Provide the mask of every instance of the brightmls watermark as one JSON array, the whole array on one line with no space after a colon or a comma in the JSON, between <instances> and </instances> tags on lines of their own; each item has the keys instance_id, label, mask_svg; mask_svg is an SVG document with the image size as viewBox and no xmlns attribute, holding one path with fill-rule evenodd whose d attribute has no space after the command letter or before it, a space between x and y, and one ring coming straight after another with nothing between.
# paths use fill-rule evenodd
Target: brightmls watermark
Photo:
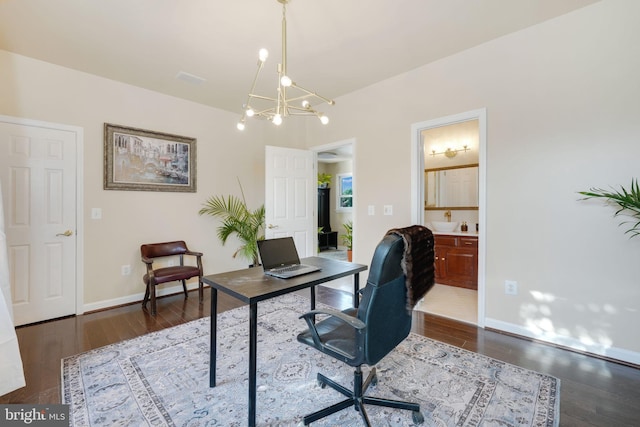
<instances>
[{"instance_id":1,"label":"brightmls watermark","mask_svg":"<svg viewBox=\"0 0 640 427\"><path fill-rule=\"evenodd\" d=\"M61 404L40 405L22 404L7 404L5 405L0 405L0 425L9 427L18 426L55 427L67 427L70 425L69 416L69 405Z\"/></svg>"}]
</instances>

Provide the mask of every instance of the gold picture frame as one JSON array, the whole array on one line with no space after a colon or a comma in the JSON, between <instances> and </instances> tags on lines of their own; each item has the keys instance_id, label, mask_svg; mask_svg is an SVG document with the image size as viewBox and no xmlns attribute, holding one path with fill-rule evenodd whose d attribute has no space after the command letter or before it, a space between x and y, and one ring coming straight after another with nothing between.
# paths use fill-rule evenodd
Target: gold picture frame
<instances>
[{"instance_id":1,"label":"gold picture frame","mask_svg":"<svg viewBox=\"0 0 640 427\"><path fill-rule=\"evenodd\" d=\"M187 137L105 123L104 128L104 190L177 192L197 192L196 177L196 139Z\"/></svg>"}]
</instances>

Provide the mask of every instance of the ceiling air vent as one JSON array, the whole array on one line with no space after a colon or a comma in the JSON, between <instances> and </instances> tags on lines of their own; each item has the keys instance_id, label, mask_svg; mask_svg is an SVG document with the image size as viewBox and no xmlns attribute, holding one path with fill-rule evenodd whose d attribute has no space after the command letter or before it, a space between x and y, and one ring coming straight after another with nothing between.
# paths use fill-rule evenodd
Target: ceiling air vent
<instances>
[{"instance_id":1,"label":"ceiling air vent","mask_svg":"<svg viewBox=\"0 0 640 427\"><path fill-rule=\"evenodd\" d=\"M176 75L176 79L181 80L188 83L196 85L199 85L207 81L203 78L183 71L181 71Z\"/></svg>"}]
</instances>

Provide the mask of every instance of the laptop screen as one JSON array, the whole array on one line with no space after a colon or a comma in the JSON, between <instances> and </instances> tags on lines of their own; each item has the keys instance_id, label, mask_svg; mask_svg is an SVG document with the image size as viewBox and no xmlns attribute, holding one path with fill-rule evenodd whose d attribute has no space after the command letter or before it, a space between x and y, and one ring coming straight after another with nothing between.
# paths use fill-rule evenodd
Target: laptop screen
<instances>
[{"instance_id":1,"label":"laptop screen","mask_svg":"<svg viewBox=\"0 0 640 427\"><path fill-rule=\"evenodd\" d=\"M299 264L300 263L297 251L292 237L261 240L257 242L261 260L264 269L267 270L284 266L285 265Z\"/></svg>"}]
</instances>

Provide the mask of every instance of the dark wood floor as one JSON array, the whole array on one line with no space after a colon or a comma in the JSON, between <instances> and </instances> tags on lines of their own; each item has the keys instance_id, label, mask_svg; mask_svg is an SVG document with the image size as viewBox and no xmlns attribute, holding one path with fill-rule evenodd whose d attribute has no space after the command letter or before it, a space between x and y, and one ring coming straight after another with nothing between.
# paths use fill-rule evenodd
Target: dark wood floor
<instances>
[{"instance_id":1,"label":"dark wood floor","mask_svg":"<svg viewBox=\"0 0 640 427\"><path fill-rule=\"evenodd\" d=\"M640 370L550 346L494 332L420 312L414 312L414 332L444 342L526 368L553 375L561 379L561 426L640 426ZM60 403L60 362L61 358L165 328L184 323L210 314L209 305L209 291L206 290L204 304L198 304L197 293L191 293L187 301L180 295L158 299L158 315L154 318L136 304L78 316L17 328L17 333L21 349L27 386L0 397L0 403ZM351 296L344 292L319 286L317 300L342 309L350 304ZM219 311L228 310L242 304L219 292Z\"/></svg>"}]
</instances>

